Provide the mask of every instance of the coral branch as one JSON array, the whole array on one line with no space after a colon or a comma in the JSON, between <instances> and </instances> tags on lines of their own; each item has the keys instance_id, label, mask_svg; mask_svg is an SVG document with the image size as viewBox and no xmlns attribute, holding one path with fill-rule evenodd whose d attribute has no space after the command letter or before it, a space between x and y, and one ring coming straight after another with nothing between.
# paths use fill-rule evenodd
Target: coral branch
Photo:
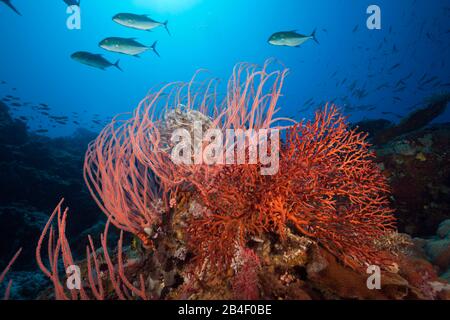
<instances>
[{"instance_id":1,"label":"coral branch","mask_svg":"<svg viewBox=\"0 0 450 320\"><path fill-rule=\"evenodd\" d=\"M8 264L5 268L0 275L0 284L3 282L6 275L9 271L19 256L22 250L22 248L20 248L15 254ZM4 296L4 300L8 300L10 295L10 291L12 284L12 280L9 280Z\"/></svg>"},{"instance_id":2,"label":"coral branch","mask_svg":"<svg viewBox=\"0 0 450 320\"><path fill-rule=\"evenodd\" d=\"M59 274L58 265L61 259L66 271L69 266L75 266L70 247L67 239L65 235L65 227L67 218L68 208L62 210L63 198L60 202L50 217L40 237L36 250L36 257L38 265L43 272L53 282L55 297L58 300L73 300L80 299L85 300L90 299L103 300L114 297L125 300L132 295L128 291L136 293L141 299L148 299L142 276L140 276L140 289L135 288L125 276L125 267L123 263L122 250L122 234L118 245L119 259L116 265L108 252L108 245L107 240L110 224L110 220L107 221L104 232L101 236L102 254L98 253L95 248L91 236L88 237L89 243L86 248L86 261L87 275L82 280L80 288L69 289L62 284ZM48 262L49 268L47 268L43 262L42 255L42 247L44 240L48 234ZM51 225L55 217L57 220L57 232L56 237ZM107 273L100 270L100 260L106 264L107 268ZM113 289L115 296L106 291L107 286Z\"/></svg>"},{"instance_id":3,"label":"coral branch","mask_svg":"<svg viewBox=\"0 0 450 320\"><path fill-rule=\"evenodd\" d=\"M191 220L186 232L190 247L201 261L207 260L214 269L221 270L229 265L234 253L234 245L245 246L247 240L252 236L259 236L268 231L274 232L284 239L286 228L291 226L300 233L315 239L347 265L353 268L360 268L368 264L387 266L393 261L391 256L374 248L374 241L393 228L395 221L389 206L387 181L373 161L373 154L368 148L365 135L348 129L343 118L334 106L325 106L324 110L317 112L314 122L300 123L288 129L286 141L281 151L279 172L272 176L260 176L258 165L242 165L228 166L209 183L209 190L203 189L200 194L205 195L200 200L207 208L200 218L196 217ZM208 185L206 181L202 183L196 182L196 186Z\"/></svg>"}]
</instances>

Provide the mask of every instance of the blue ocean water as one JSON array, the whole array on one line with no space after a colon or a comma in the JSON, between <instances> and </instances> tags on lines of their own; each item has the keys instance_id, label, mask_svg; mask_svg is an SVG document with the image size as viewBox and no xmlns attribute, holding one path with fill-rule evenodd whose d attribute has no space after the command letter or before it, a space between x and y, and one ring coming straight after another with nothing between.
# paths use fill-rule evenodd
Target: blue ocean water
<instances>
[{"instance_id":1,"label":"blue ocean water","mask_svg":"<svg viewBox=\"0 0 450 320\"><path fill-rule=\"evenodd\" d=\"M311 1L289 0L81 0L81 30L69 30L66 25L68 7L63 0L42 0L38 1L11 0L22 16L18 15L0 2L0 81L0 98L9 95L18 98L12 114L25 120L32 130L49 130L46 134L51 136L70 135L78 126L98 131L109 118L119 113L132 111L151 87L162 82L188 81L198 68L207 68L214 77L221 78L225 84L235 64L239 62L263 63L267 58L276 58L290 69L280 102L281 114L298 120L311 117L315 109L328 101L334 101L353 121L382 118L397 121L420 105L426 97L450 90L450 1L398 0L321 0ZM147 45L156 41L160 58L150 51L138 58L105 51L97 45L103 39L111 36L132 37ZM147 14L158 22L167 20L171 35L162 27L149 32L130 29L114 23L111 17L120 12ZM309 40L298 48L273 46L266 41L273 32L293 30L309 36L315 29L319 44ZM103 54L111 63L119 59L124 72L113 68L103 71L80 64L69 57L77 50ZM368 5L377 4L381 10L381 30L369 30L366 25ZM49 106L48 114L42 114L35 107L42 103ZM65 124L57 123L49 116L70 118ZM450 120L450 111L435 120L441 122Z\"/></svg>"}]
</instances>

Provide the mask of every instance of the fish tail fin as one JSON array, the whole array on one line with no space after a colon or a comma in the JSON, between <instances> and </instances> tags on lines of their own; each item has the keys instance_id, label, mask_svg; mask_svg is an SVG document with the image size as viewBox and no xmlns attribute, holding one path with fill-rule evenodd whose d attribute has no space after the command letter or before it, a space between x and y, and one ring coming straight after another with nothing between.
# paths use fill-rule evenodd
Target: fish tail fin
<instances>
[{"instance_id":1,"label":"fish tail fin","mask_svg":"<svg viewBox=\"0 0 450 320\"><path fill-rule=\"evenodd\" d=\"M10 1L4 1L5 4L11 8L14 12L20 16L22 16L22 15Z\"/></svg>"},{"instance_id":2,"label":"fish tail fin","mask_svg":"<svg viewBox=\"0 0 450 320\"><path fill-rule=\"evenodd\" d=\"M168 33L170 36L171 34L168 28L168 20L166 20L163 24L163 25Z\"/></svg>"},{"instance_id":3,"label":"fish tail fin","mask_svg":"<svg viewBox=\"0 0 450 320\"><path fill-rule=\"evenodd\" d=\"M156 45L158 41L155 41L150 48L151 48L158 57L162 57L160 55L156 49Z\"/></svg>"},{"instance_id":4,"label":"fish tail fin","mask_svg":"<svg viewBox=\"0 0 450 320\"><path fill-rule=\"evenodd\" d=\"M319 43L316 37L316 30L318 29L314 29L314 30L311 35L312 38L318 45Z\"/></svg>"},{"instance_id":5,"label":"fish tail fin","mask_svg":"<svg viewBox=\"0 0 450 320\"><path fill-rule=\"evenodd\" d=\"M123 72L123 70L120 66L119 64L120 60L120 59L115 62L117 63L114 63L114 66L118 69Z\"/></svg>"}]
</instances>

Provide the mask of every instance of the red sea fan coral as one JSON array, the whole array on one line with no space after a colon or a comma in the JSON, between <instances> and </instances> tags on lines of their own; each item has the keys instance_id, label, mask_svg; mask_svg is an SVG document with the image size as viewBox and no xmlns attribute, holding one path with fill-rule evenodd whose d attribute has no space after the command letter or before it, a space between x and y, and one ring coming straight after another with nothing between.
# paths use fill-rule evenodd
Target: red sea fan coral
<instances>
[{"instance_id":1,"label":"red sea fan coral","mask_svg":"<svg viewBox=\"0 0 450 320\"><path fill-rule=\"evenodd\" d=\"M240 248L235 258L234 265L235 271L236 273L232 282L233 293L235 298L239 300L256 300L260 298L259 287L258 274L260 266L260 262L258 257L251 249L247 248Z\"/></svg>"},{"instance_id":2,"label":"red sea fan coral","mask_svg":"<svg viewBox=\"0 0 450 320\"><path fill-rule=\"evenodd\" d=\"M314 121L298 124L288 130L286 143L281 154L279 174L274 176L272 187L273 193L283 203L282 207L287 209L281 217L294 225L297 230L306 235L317 239L321 244L347 264L355 268L368 263L384 265L389 262L383 254L374 249L373 242L387 231L393 230L395 221L388 200L389 189L387 181L374 161L374 155L366 141L367 135L348 128L344 118L338 114L336 107L325 106L323 110L316 113ZM279 208L280 202L269 200L262 203L260 208L270 214L274 204Z\"/></svg>"},{"instance_id":3,"label":"red sea fan coral","mask_svg":"<svg viewBox=\"0 0 450 320\"><path fill-rule=\"evenodd\" d=\"M209 191L205 190L200 194L207 194L201 200L208 209L200 218L193 218L187 230L187 236L192 249L200 260L208 260L213 267L220 269L230 264L236 247L245 246L247 240L252 236L257 236L268 231L274 232L283 238L287 227L291 226L299 232L316 240L346 264L356 269L368 264L378 264L386 267L391 261L389 254L377 251L374 247L374 241L387 231L393 229L395 220L389 207L387 182L379 169L373 161L373 154L368 148L365 135L349 129L335 107L326 107L321 111L317 112L314 121L298 124L288 129L286 141L281 151L279 172L272 176L260 176L259 165L239 165L227 167L209 183Z\"/></svg>"}]
</instances>

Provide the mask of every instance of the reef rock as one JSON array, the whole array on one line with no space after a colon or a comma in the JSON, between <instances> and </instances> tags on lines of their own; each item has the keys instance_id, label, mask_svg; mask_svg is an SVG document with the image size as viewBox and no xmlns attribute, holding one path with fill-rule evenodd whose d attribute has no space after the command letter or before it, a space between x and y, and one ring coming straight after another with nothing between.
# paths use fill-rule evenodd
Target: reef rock
<instances>
[{"instance_id":1,"label":"reef rock","mask_svg":"<svg viewBox=\"0 0 450 320\"><path fill-rule=\"evenodd\" d=\"M378 161L389 181L392 191L392 197L393 205L396 209L395 215L398 219L399 230L414 236L424 237L433 235L438 225L443 221L450 218L450 153L450 124L441 124L432 126L422 130L413 132L395 139L381 146L375 146Z\"/></svg>"}]
</instances>

